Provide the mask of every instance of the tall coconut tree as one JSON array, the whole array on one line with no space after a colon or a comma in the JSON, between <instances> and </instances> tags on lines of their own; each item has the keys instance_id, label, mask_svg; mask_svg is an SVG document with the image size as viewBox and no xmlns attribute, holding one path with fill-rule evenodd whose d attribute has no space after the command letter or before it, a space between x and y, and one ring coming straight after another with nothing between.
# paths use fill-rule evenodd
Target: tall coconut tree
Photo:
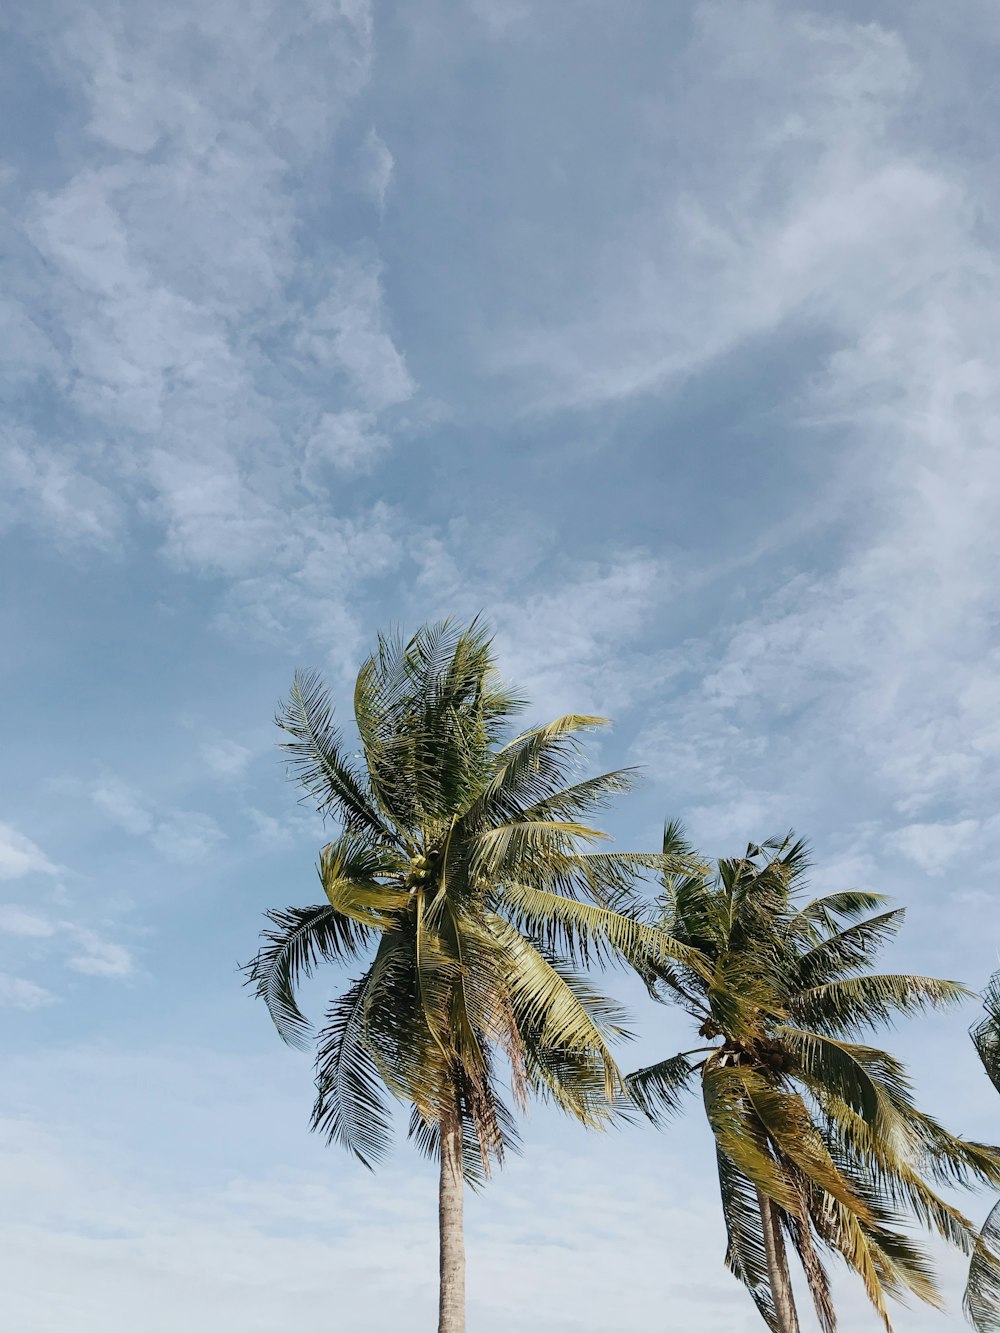
<instances>
[{"instance_id":1,"label":"tall coconut tree","mask_svg":"<svg viewBox=\"0 0 1000 1333\"><path fill-rule=\"evenodd\" d=\"M728 1235L727 1265L748 1290L773 1333L798 1333L799 1323L789 1272L789 1247L800 1261L821 1328L832 1333L837 1324L823 1254L837 1254L860 1276L872 1304L890 1328L887 1298L913 1295L934 1305L940 1302L926 1254L901 1226L912 1219L971 1254L977 1246L977 1228L933 1189L933 1183L1000 1183L1000 1151L956 1137L916 1105L904 1067L892 1055L859 1039L901 1015L954 1004L969 995L958 983L920 976L876 974L870 970L873 955L904 921L902 909L888 909L881 895L851 890L804 901L806 851L802 842L787 839L749 846L744 856L720 860L714 873L668 873L656 911L669 940L686 945L712 965L708 975L680 961L651 960L643 973L655 997L677 1001L691 1016L701 1040L699 1048L639 1070L626 1080L634 1101L654 1121L679 1110L686 1092L699 1088L715 1144L723 1211ZM678 825L667 828L663 851L674 857L689 854Z\"/></svg>"},{"instance_id":2,"label":"tall coconut tree","mask_svg":"<svg viewBox=\"0 0 1000 1333\"><path fill-rule=\"evenodd\" d=\"M341 830L319 855L320 903L271 911L260 951L247 970L281 1037L295 1046L315 1045L317 1085L311 1126L370 1166L380 1162L389 1144L392 1099L410 1104L410 1137L439 1163L440 1269L439 1333L464 1331L463 1185L480 1182L517 1139L512 1112L536 1093L588 1125L602 1127L622 1086L610 1042L626 1033L619 1007L594 989L581 970L615 956L699 963L692 950L612 907L638 873L662 868L663 857L594 850L606 836L584 820L632 784L628 770L584 778L577 771L582 735L605 720L574 714L510 737L510 722L523 703L497 674L488 634L476 623L461 630L447 623L422 630L407 642L384 636L357 676L353 708L361 750L352 756L334 720L329 695L315 675L299 675L277 717L292 771L321 812L337 820ZM298 1004L296 985L322 962L359 964L361 970L332 1000L316 1035ZM513 1107L500 1094L508 1085Z\"/></svg>"},{"instance_id":3,"label":"tall coconut tree","mask_svg":"<svg viewBox=\"0 0 1000 1333\"><path fill-rule=\"evenodd\" d=\"M1000 1328L1000 1202L991 1211L982 1229L980 1242L972 1258L965 1295L965 1307L970 1321L979 1333L996 1333ZM988 1076L1000 1093L1000 973L996 973L983 995L985 1013L972 1029L970 1035Z\"/></svg>"}]
</instances>

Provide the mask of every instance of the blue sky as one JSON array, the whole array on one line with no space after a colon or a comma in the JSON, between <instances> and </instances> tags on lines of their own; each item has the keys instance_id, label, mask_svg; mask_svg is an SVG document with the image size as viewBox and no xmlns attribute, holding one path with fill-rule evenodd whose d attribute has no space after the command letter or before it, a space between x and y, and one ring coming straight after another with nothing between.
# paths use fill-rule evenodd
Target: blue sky
<instances>
[{"instance_id":1,"label":"blue sky","mask_svg":"<svg viewBox=\"0 0 1000 1333\"><path fill-rule=\"evenodd\" d=\"M12 1328L100 1333L348 1328L362 1333L434 1318L434 1180L406 1146L377 1178L307 1135L310 1065L281 1044L238 983L266 906L315 900L313 862L324 832L283 778L270 717L296 666L318 667L341 698L379 626L486 611L505 671L531 694L537 716L592 709L616 719L593 763L642 763L645 786L609 820L622 845L652 847L668 814L717 855L792 825L814 843L817 887L861 884L895 894L911 910L889 965L982 983L997 963L1000 472L995 350L1000 343L995 91L1000 19L993 4L468 0L207 0L161 5L47 1L7 7L1 55L4 413L0 431L5 798L0 815L0 1010L5 1038L0 1265ZM590 1138L541 1114L526 1126L526 1153L470 1207L470 1326L484 1333L646 1326L751 1331L757 1315L724 1269L710 1147L694 1114L671 1133ZM959 1132L996 1138L1000 1111L965 1039L973 1008L897 1034L927 1104ZM619 976L608 983L640 1012L636 1059L683 1045L683 1026ZM898 1326L919 1333L961 1327L959 1317L914 1310ZM843 1289L848 1326L876 1327L850 1285Z\"/></svg>"}]
</instances>

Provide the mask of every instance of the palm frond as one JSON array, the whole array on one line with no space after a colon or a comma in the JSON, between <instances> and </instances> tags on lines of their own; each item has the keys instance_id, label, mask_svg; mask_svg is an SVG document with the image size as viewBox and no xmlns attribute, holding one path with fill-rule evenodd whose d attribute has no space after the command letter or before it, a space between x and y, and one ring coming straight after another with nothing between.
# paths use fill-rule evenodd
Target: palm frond
<instances>
[{"instance_id":1,"label":"palm frond","mask_svg":"<svg viewBox=\"0 0 1000 1333\"><path fill-rule=\"evenodd\" d=\"M789 1011L796 1022L827 1034L851 1036L891 1024L896 1014L914 1015L927 1010L943 1008L963 1002L974 994L965 987L955 982L920 976L865 974L858 977L844 978L798 991L792 1001Z\"/></svg>"},{"instance_id":2,"label":"palm frond","mask_svg":"<svg viewBox=\"0 0 1000 1333\"><path fill-rule=\"evenodd\" d=\"M983 994L985 1015L971 1030L970 1034L977 1052L987 1074L994 1086L1000 1091L1000 971L991 980Z\"/></svg>"},{"instance_id":3,"label":"palm frond","mask_svg":"<svg viewBox=\"0 0 1000 1333\"><path fill-rule=\"evenodd\" d=\"M316 1076L317 1093L311 1120L312 1128L324 1134L329 1142L338 1142L370 1169L383 1159L390 1145L391 1113L385 1100L376 1062L368 1040L366 1016L379 975L378 965L374 963L369 970L331 1003L317 1055Z\"/></svg>"},{"instance_id":4,"label":"palm frond","mask_svg":"<svg viewBox=\"0 0 1000 1333\"><path fill-rule=\"evenodd\" d=\"M799 1193L800 1205L793 1213L778 1211L779 1222L800 1261L822 1333L836 1333L837 1320L828 1273L819 1255L814 1237L810 1205L817 1193L811 1181L787 1158L781 1164Z\"/></svg>"},{"instance_id":5,"label":"palm frond","mask_svg":"<svg viewBox=\"0 0 1000 1333\"><path fill-rule=\"evenodd\" d=\"M323 814L335 814L348 830L367 833L381 840L391 840L392 833L374 806L365 782L346 757L341 733L333 720L333 707L328 693L316 673L296 672L288 700L280 705L276 717L277 726L292 738L279 747L289 756L289 768Z\"/></svg>"},{"instance_id":6,"label":"palm frond","mask_svg":"<svg viewBox=\"0 0 1000 1333\"><path fill-rule=\"evenodd\" d=\"M971 1262L963 1302L966 1314L977 1333L996 1333L1000 1328L1000 1202L992 1208L979 1234Z\"/></svg>"},{"instance_id":7,"label":"palm frond","mask_svg":"<svg viewBox=\"0 0 1000 1333\"><path fill-rule=\"evenodd\" d=\"M817 1187L855 1213L864 1222L874 1221L865 1203L858 1196L838 1169L800 1097L773 1088L765 1078L752 1069L744 1067L738 1070L750 1105L760 1123L782 1157L790 1160L801 1173Z\"/></svg>"},{"instance_id":8,"label":"palm frond","mask_svg":"<svg viewBox=\"0 0 1000 1333\"><path fill-rule=\"evenodd\" d=\"M797 981L800 988L808 988L832 981L852 971L864 968L881 946L901 928L905 917L905 909L898 908L864 920L837 932L808 949L798 960Z\"/></svg>"},{"instance_id":9,"label":"palm frond","mask_svg":"<svg viewBox=\"0 0 1000 1333\"><path fill-rule=\"evenodd\" d=\"M696 1071L685 1055L679 1055L640 1069L626 1077L625 1086L627 1094L643 1114L655 1124L660 1125L681 1111L683 1094L689 1091L696 1076Z\"/></svg>"},{"instance_id":10,"label":"palm frond","mask_svg":"<svg viewBox=\"0 0 1000 1333\"><path fill-rule=\"evenodd\" d=\"M707 964L698 952L659 929L633 919L626 915L595 904L581 902L523 884L511 884L504 887L503 905L512 924L526 929L529 934L541 939L549 948L575 961L608 960L617 955L629 961L679 961L695 971L707 971Z\"/></svg>"},{"instance_id":11,"label":"palm frond","mask_svg":"<svg viewBox=\"0 0 1000 1333\"><path fill-rule=\"evenodd\" d=\"M781 1333L774 1306L763 1236L763 1227L757 1190L753 1183L722 1151L717 1149L716 1156L721 1198L727 1234L726 1265L748 1290L759 1312L772 1333Z\"/></svg>"},{"instance_id":12,"label":"palm frond","mask_svg":"<svg viewBox=\"0 0 1000 1333\"><path fill-rule=\"evenodd\" d=\"M831 934L838 930L838 921L851 921L887 905L890 900L886 895L864 890L852 889L837 891L813 900L794 913L790 923L793 929L804 922L823 927Z\"/></svg>"},{"instance_id":13,"label":"palm frond","mask_svg":"<svg viewBox=\"0 0 1000 1333\"><path fill-rule=\"evenodd\" d=\"M744 1175L760 1190L780 1207L790 1211L796 1207L796 1194L780 1165L767 1149L765 1133L748 1098L744 1081L738 1068L713 1058L706 1063L702 1073L702 1087L705 1110L719 1150Z\"/></svg>"},{"instance_id":14,"label":"palm frond","mask_svg":"<svg viewBox=\"0 0 1000 1333\"><path fill-rule=\"evenodd\" d=\"M265 915L273 928L262 931L264 943L256 956L244 969L258 996L265 1001L273 1022L283 1040L300 1049L308 1048L312 1032L311 1024L299 1007L295 992L299 980L310 976L320 961L340 962L360 956L371 937L365 927L326 904L266 911Z\"/></svg>"},{"instance_id":15,"label":"palm frond","mask_svg":"<svg viewBox=\"0 0 1000 1333\"><path fill-rule=\"evenodd\" d=\"M538 876L544 884L571 872L580 843L605 839L608 835L576 822L542 819L506 824L491 828L475 836L471 841L470 872L472 878L499 886L513 880Z\"/></svg>"},{"instance_id":16,"label":"palm frond","mask_svg":"<svg viewBox=\"0 0 1000 1333\"><path fill-rule=\"evenodd\" d=\"M482 792L463 815L463 825L472 833L491 826L534 818L563 817L555 808L532 815L527 814L562 795L561 804L569 807L573 802L567 795L569 774L581 755L580 734L607 724L607 719L583 715L570 714L521 734L497 751L494 761L494 770ZM601 788L601 779L594 779L596 800L589 808L604 801L612 792L613 781ZM583 802L571 815L589 807L583 792ZM627 779L623 776L622 787L627 786Z\"/></svg>"}]
</instances>

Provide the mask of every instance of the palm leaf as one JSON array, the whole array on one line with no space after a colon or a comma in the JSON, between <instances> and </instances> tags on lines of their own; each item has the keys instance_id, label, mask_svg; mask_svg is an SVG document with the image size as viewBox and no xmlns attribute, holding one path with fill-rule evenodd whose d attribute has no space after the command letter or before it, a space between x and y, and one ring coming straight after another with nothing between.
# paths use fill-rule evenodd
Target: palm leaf
<instances>
[{"instance_id":1,"label":"palm leaf","mask_svg":"<svg viewBox=\"0 0 1000 1333\"><path fill-rule=\"evenodd\" d=\"M898 908L857 923L826 938L805 952L798 961L797 978L799 988L809 988L834 980L846 973L865 967L875 952L901 928L905 917L905 909Z\"/></svg>"},{"instance_id":2,"label":"palm leaf","mask_svg":"<svg viewBox=\"0 0 1000 1333\"><path fill-rule=\"evenodd\" d=\"M827 1194L854 1212L865 1223L873 1220L865 1203L854 1191L838 1169L810 1118L807 1110L800 1097L774 1089L766 1079L755 1071L745 1067L738 1070L754 1113L781 1156L789 1159L801 1173Z\"/></svg>"},{"instance_id":3,"label":"palm leaf","mask_svg":"<svg viewBox=\"0 0 1000 1333\"><path fill-rule=\"evenodd\" d=\"M310 976L320 961L339 962L360 955L371 936L365 927L326 904L309 907L267 911L265 915L275 928L262 932L263 945L254 959L245 968L249 981L255 985L257 995L264 1000L279 1034L289 1044L304 1050L309 1044L312 1028L296 1001L295 989L299 980Z\"/></svg>"},{"instance_id":4,"label":"palm leaf","mask_svg":"<svg viewBox=\"0 0 1000 1333\"><path fill-rule=\"evenodd\" d=\"M367 1038L366 1011L377 985L380 968L377 963L330 1004L322 1040L317 1055L316 1095L311 1124L331 1142L338 1142L370 1169L385 1156L389 1146L391 1115L383 1095L376 1062Z\"/></svg>"},{"instance_id":5,"label":"palm leaf","mask_svg":"<svg viewBox=\"0 0 1000 1333\"><path fill-rule=\"evenodd\" d=\"M1000 1090L1000 972L991 979L983 996L985 1015L971 1030L970 1034L980 1059L989 1077L999 1092Z\"/></svg>"},{"instance_id":6,"label":"palm leaf","mask_svg":"<svg viewBox=\"0 0 1000 1333\"><path fill-rule=\"evenodd\" d=\"M784 1172L767 1149L765 1133L749 1101L741 1070L712 1058L705 1064L702 1076L703 1098L707 1116L719 1151L760 1190L782 1208L791 1211L797 1206L797 1196Z\"/></svg>"},{"instance_id":7,"label":"palm leaf","mask_svg":"<svg viewBox=\"0 0 1000 1333\"><path fill-rule=\"evenodd\" d=\"M472 833L483 828L530 818L565 817L559 810L539 808L560 796L568 808L572 803L566 783L570 768L580 754L579 734L607 724L607 719L583 715L569 714L520 735L496 752L494 771L483 791L463 816L463 824ZM595 803L603 803L618 775L609 774L602 790L603 779L593 779ZM587 807L585 783L579 810L568 810L572 815ZM627 778L623 775L621 787L627 786ZM529 809L538 812L529 816Z\"/></svg>"},{"instance_id":8,"label":"palm leaf","mask_svg":"<svg viewBox=\"0 0 1000 1333\"><path fill-rule=\"evenodd\" d=\"M575 960L588 961L590 957L609 958L619 955L627 960L641 962L671 960L682 962L696 971L707 971L707 964L699 953L661 930L605 907L581 902L525 884L505 885L502 902L513 925L525 927L529 933L542 939L548 947Z\"/></svg>"},{"instance_id":9,"label":"palm leaf","mask_svg":"<svg viewBox=\"0 0 1000 1333\"><path fill-rule=\"evenodd\" d=\"M979 1235L970 1266L963 1304L968 1318L978 1333L996 1333L1000 1328L1000 1202L993 1207Z\"/></svg>"},{"instance_id":10,"label":"palm leaf","mask_svg":"<svg viewBox=\"0 0 1000 1333\"><path fill-rule=\"evenodd\" d=\"M798 1022L825 1034L849 1036L890 1024L897 1013L911 1016L929 1009L944 1008L964 1001L973 994L966 987L954 982L920 976L866 974L859 977L844 978L797 992L790 1007L791 1016Z\"/></svg>"},{"instance_id":11,"label":"palm leaf","mask_svg":"<svg viewBox=\"0 0 1000 1333\"><path fill-rule=\"evenodd\" d=\"M342 736L333 721L333 708L328 693L316 673L296 673L288 700L280 706L276 718L277 725L293 739L280 746L290 757L290 769L315 802L320 813L335 813L349 830L367 833L379 839L391 838L390 831L374 807L364 781L344 755Z\"/></svg>"},{"instance_id":12,"label":"palm leaf","mask_svg":"<svg viewBox=\"0 0 1000 1333\"><path fill-rule=\"evenodd\" d=\"M645 1116L655 1124L660 1125L678 1113L682 1107L682 1094L690 1090L697 1071L683 1054L640 1069L626 1077L625 1086L627 1094Z\"/></svg>"},{"instance_id":13,"label":"palm leaf","mask_svg":"<svg viewBox=\"0 0 1000 1333\"><path fill-rule=\"evenodd\" d=\"M721 1150L717 1150L716 1156L721 1198L727 1234L726 1265L748 1290L759 1312L772 1333L781 1333L774 1306L763 1236L763 1228L757 1191L752 1181Z\"/></svg>"}]
</instances>

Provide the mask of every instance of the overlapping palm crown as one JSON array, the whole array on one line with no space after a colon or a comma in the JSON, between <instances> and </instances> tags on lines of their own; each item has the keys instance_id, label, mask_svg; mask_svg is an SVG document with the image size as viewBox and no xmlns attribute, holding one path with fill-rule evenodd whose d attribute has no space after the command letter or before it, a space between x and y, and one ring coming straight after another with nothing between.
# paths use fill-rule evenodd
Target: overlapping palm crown
<instances>
[{"instance_id":1,"label":"overlapping palm crown","mask_svg":"<svg viewBox=\"0 0 1000 1333\"><path fill-rule=\"evenodd\" d=\"M894 1017L960 1001L969 993L956 983L911 975L875 975L868 971L874 953L902 924L903 910L884 910L887 901L878 894L850 890L803 903L804 844L788 840L749 847L745 857L719 861L716 873L667 874L654 918L666 936L696 953L698 969L681 962L651 962L644 973L653 994L679 1002L692 1015L707 1046L638 1071L627 1080L630 1094L653 1120L675 1112L698 1083L717 1148L718 1172L728 1236L727 1263L751 1293L767 1324L777 1326L763 1238L762 1207L776 1206L781 1232L800 1258L823 1330L833 1330L835 1317L822 1251L837 1253L861 1276L870 1299L889 1327L886 1295L939 1302L926 1254L900 1227L911 1216L975 1258L966 1307L974 1318L996 1310L997 1269L974 1225L927 1183L1000 1183L1000 1151L953 1136L915 1105L904 1068L889 1054L857 1040ZM690 853L677 825L667 828L663 851L676 858ZM1000 1026L994 1014L992 1071L1000 1077Z\"/></svg>"},{"instance_id":2,"label":"overlapping palm crown","mask_svg":"<svg viewBox=\"0 0 1000 1333\"><path fill-rule=\"evenodd\" d=\"M386 637L358 675L353 703L364 767L348 756L327 695L316 676L299 676L277 720L289 737L284 747L308 795L343 826L343 833L322 850L319 872L325 899L320 905L271 912L264 945L247 970L283 1038L294 1045L309 1045L313 1032L296 999L297 983L320 962L365 959L364 971L331 1003L318 1036L314 1126L370 1164L380 1160L390 1140L391 1094L412 1104L410 1133L424 1150L436 1154L442 1112L455 1107L462 1118L465 1176L475 1183L517 1138L511 1114L498 1089L503 1081L518 1104L531 1092L546 1096L587 1124L606 1122L623 1084L609 1043L625 1031L620 1007L594 989L583 973L588 963L610 959L700 964L692 949L617 906L629 901L635 874L691 868L689 857L593 851L602 834L582 821L633 782L628 769L573 781L582 734L605 720L574 714L508 739L511 717L523 706L495 672L488 635L477 625L459 632L447 623L421 632L408 642Z\"/></svg>"},{"instance_id":3,"label":"overlapping palm crown","mask_svg":"<svg viewBox=\"0 0 1000 1333\"><path fill-rule=\"evenodd\" d=\"M981 1242L972 1259L966 1293L966 1309L978 1333L996 1333L1000 1328L1000 1202L991 1211L982 1229ZM972 1038L985 1070L996 1089L1000 1093L1000 973L996 973L984 994L985 1015L972 1029Z\"/></svg>"}]
</instances>

